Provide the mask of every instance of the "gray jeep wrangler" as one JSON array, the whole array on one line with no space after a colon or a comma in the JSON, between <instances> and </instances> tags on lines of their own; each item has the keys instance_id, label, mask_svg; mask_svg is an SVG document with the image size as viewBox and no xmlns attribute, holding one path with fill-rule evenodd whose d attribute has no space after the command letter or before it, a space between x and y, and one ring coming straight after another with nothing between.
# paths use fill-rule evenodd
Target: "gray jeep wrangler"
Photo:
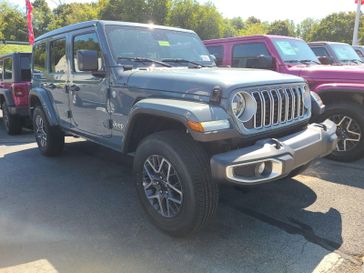
<instances>
[{"instance_id":1,"label":"gray jeep wrangler","mask_svg":"<svg viewBox=\"0 0 364 273\"><path fill-rule=\"evenodd\" d=\"M91 21L68 26L48 33L38 38L33 48L32 75L32 88L29 96L30 112L33 122L36 140L42 155L53 156L60 154L64 148L64 135L80 136L123 153L133 155L137 191L143 207L155 225L170 235L183 236L198 231L215 213L218 203L218 181L231 182L240 185L252 185L276 180L300 173L312 160L328 155L336 146L336 126L330 120L320 124L308 124L312 114L320 114L324 107L318 97L310 92L305 81L301 78L263 70L216 68L213 58L193 31L152 25L102 21Z\"/></svg>"}]
</instances>

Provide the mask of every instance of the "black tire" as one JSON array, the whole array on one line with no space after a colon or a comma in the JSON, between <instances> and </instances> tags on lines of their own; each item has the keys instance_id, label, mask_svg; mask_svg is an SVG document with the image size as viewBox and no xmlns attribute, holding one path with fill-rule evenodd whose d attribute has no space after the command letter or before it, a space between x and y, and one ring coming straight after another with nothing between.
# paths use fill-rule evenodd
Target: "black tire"
<instances>
[{"instance_id":1,"label":"black tire","mask_svg":"<svg viewBox=\"0 0 364 273\"><path fill-rule=\"evenodd\" d=\"M63 152L64 144L64 134L58 126L50 126L50 125L42 108L38 106L35 109L33 115L33 125L36 141L38 145L39 149L43 155L48 156L55 156L59 155Z\"/></svg>"},{"instance_id":2,"label":"black tire","mask_svg":"<svg viewBox=\"0 0 364 273\"><path fill-rule=\"evenodd\" d=\"M134 161L134 171L138 195L144 209L152 221L158 228L172 236L181 237L190 235L199 231L215 213L218 203L218 187L216 181L211 180L211 174L208 156L199 144L195 142L187 135L182 132L172 131L162 131L149 136L143 140L137 149ZM181 198L181 204L177 213L171 217L163 216L150 202L144 189L143 182L145 176L144 165L147 159L154 155L162 157L168 161L174 169L176 174L176 180L180 182ZM165 204L169 203L164 198Z\"/></svg>"},{"instance_id":3,"label":"black tire","mask_svg":"<svg viewBox=\"0 0 364 273\"><path fill-rule=\"evenodd\" d=\"M327 103L325 113L321 116L322 121L328 118L338 124L338 119L340 119L340 116L345 116L353 120L350 130L359 130L361 135L359 140L355 142L355 146L350 146L350 148L345 151L340 151L337 149L343 150L343 139L352 137L352 135L348 133L346 129L338 126L337 134L339 139L338 148L327 158L337 161L345 162L349 162L357 160L364 156L364 111L363 106L353 102L346 102L345 101L341 102ZM343 127L347 127L348 122L342 123ZM355 138L358 136L354 136Z\"/></svg>"},{"instance_id":4,"label":"black tire","mask_svg":"<svg viewBox=\"0 0 364 273\"><path fill-rule=\"evenodd\" d=\"M3 121L6 132L10 135L17 135L21 133L22 129L22 123L21 119L18 115L14 115L10 114L8 107L5 101L2 105L3 115Z\"/></svg>"}]
</instances>

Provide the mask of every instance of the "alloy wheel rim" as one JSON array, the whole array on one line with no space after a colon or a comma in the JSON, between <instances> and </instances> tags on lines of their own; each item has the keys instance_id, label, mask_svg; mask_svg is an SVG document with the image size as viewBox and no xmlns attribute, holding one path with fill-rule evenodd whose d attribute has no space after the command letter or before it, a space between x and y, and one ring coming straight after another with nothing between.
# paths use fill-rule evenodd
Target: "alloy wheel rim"
<instances>
[{"instance_id":1,"label":"alloy wheel rim","mask_svg":"<svg viewBox=\"0 0 364 273\"><path fill-rule=\"evenodd\" d=\"M183 200L183 193L181 181L173 165L166 159L162 156L158 155L151 155L145 160L143 168L143 186L146 197L153 208L163 217L170 218L177 216L182 208Z\"/></svg>"},{"instance_id":2,"label":"alloy wheel rim","mask_svg":"<svg viewBox=\"0 0 364 273\"><path fill-rule=\"evenodd\" d=\"M362 138L362 132L359 124L352 118L346 115L341 114L331 115L330 119L337 125L337 127L338 143L336 147L336 152L346 152L351 151L357 147L360 142Z\"/></svg>"},{"instance_id":3,"label":"alloy wheel rim","mask_svg":"<svg viewBox=\"0 0 364 273\"><path fill-rule=\"evenodd\" d=\"M42 117L38 115L36 118L36 131L35 129L36 138L41 147L45 147L47 144L47 133L45 127L44 121Z\"/></svg>"}]
</instances>

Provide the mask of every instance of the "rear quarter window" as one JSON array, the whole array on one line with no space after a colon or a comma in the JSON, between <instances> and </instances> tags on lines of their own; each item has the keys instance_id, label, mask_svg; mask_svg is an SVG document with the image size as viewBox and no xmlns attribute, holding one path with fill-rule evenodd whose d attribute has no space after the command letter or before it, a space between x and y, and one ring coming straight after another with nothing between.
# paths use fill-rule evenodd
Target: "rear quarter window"
<instances>
[{"instance_id":1,"label":"rear quarter window","mask_svg":"<svg viewBox=\"0 0 364 273\"><path fill-rule=\"evenodd\" d=\"M24 81L30 81L31 79L31 60L30 56L21 56L20 59L20 70L21 80Z\"/></svg>"},{"instance_id":2,"label":"rear quarter window","mask_svg":"<svg viewBox=\"0 0 364 273\"><path fill-rule=\"evenodd\" d=\"M8 58L4 60L4 80L12 80L13 78L13 62L12 58Z\"/></svg>"}]
</instances>

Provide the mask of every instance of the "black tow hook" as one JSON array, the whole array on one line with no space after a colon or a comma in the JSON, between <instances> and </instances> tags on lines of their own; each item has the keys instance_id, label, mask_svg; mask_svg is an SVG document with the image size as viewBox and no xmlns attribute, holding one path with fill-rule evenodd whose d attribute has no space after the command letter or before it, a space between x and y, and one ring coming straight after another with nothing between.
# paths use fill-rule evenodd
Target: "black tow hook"
<instances>
[{"instance_id":1,"label":"black tow hook","mask_svg":"<svg viewBox=\"0 0 364 273\"><path fill-rule=\"evenodd\" d=\"M274 138L270 139L272 140L274 147L278 150L282 148L283 146L283 145L278 139Z\"/></svg>"},{"instance_id":2,"label":"black tow hook","mask_svg":"<svg viewBox=\"0 0 364 273\"><path fill-rule=\"evenodd\" d=\"M327 126L324 124L316 124L314 125L321 128L325 131L327 131Z\"/></svg>"}]
</instances>

